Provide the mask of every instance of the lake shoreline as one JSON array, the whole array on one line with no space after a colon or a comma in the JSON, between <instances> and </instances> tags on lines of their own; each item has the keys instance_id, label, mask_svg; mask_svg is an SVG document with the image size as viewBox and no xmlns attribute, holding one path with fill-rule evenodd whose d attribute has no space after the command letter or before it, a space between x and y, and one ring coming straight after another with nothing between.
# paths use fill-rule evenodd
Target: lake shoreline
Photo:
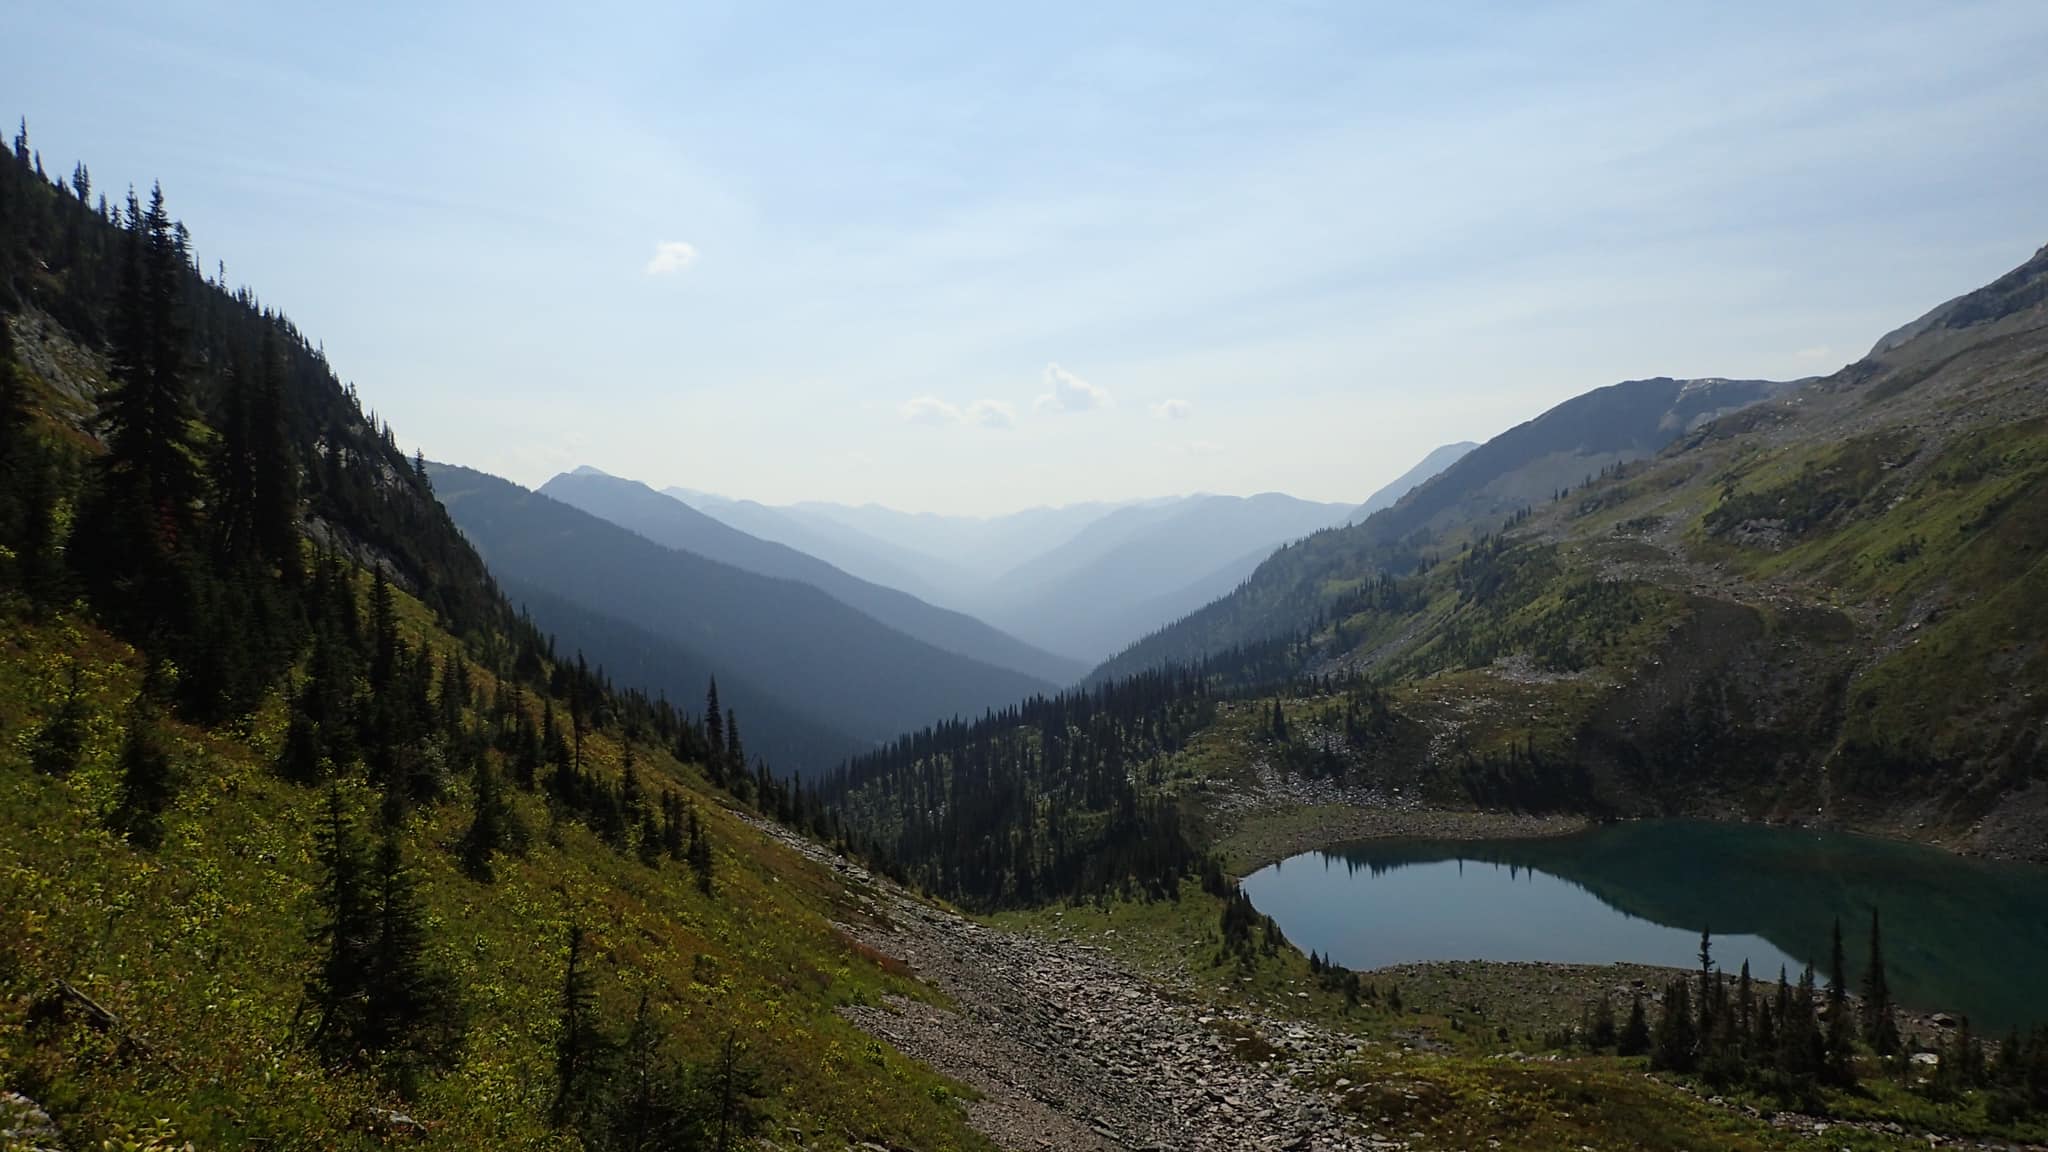
<instances>
[{"instance_id":1,"label":"lake shoreline","mask_svg":"<svg viewBox=\"0 0 2048 1152\"><path fill-rule=\"evenodd\" d=\"M1620 961L1606 964L1518 961L1447 960L1403 963L1360 971L1360 977L1382 989L1397 988L1410 1011L1447 1016L1464 1013L1540 1041L1544 1034L1573 1028L1584 1020L1586 1009L1604 997L1614 1006L1617 1020L1626 1020L1633 995L1641 994L1652 1023L1661 1009L1662 990L1675 978L1698 982L1698 969ZM1894 1014L1902 1037L1911 1045L1932 1048L1937 1040L1956 1034L1955 1026L1937 1024L1937 1018L1961 1019L1960 1012L1917 1006L1900 1006ZM1759 992L1775 989L1776 974L1756 974ZM1979 1036L1995 1051L1997 1035ZM1852 988L1849 999L1852 1005L1859 1002Z\"/></svg>"},{"instance_id":2,"label":"lake shoreline","mask_svg":"<svg viewBox=\"0 0 2048 1152\"><path fill-rule=\"evenodd\" d=\"M1596 817L1573 813L1534 814L1482 809L1462 809L1325 801L1295 805L1282 803L1240 810L1230 829L1213 841L1228 873L1239 878L1303 853L1336 850L1353 843L1390 839L1447 840L1517 840L1569 836L1599 826L1671 819L1854 835L1932 848L1960 858L2016 863L2048 863L2048 853L2038 844L2023 849L2004 844L1988 845L1950 831L1886 822L1815 823L1708 813L1690 813L1675 817L1642 816Z\"/></svg>"}]
</instances>

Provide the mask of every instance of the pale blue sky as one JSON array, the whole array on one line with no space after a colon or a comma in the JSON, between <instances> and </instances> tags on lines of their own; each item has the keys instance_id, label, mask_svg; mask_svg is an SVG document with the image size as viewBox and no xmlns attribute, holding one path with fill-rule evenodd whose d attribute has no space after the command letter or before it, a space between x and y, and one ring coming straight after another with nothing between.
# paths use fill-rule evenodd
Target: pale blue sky
<instances>
[{"instance_id":1,"label":"pale blue sky","mask_svg":"<svg viewBox=\"0 0 2048 1152\"><path fill-rule=\"evenodd\" d=\"M205 261L291 314L411 446L533 484L572 464L770 501L832 499L962 513L1199 490L1359 501L1441 441L1485 438L1579 391L1636 375L1809 375L1854 359L1884 330L2019 263L2048 237L2048 4L1128 4L934 5L407 4L303 5L28 1L0 6L0 114L23 113L53 168L84 157L105 189L160 178Z\"/></svg>"}]
</instances>

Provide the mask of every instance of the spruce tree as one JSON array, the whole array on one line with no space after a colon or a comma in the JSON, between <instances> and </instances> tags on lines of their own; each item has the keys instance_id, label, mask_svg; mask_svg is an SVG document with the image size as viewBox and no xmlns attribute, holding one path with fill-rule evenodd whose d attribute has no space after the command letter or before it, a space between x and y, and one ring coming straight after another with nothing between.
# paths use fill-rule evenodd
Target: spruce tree
<instances>
[{"instance_id":1,"label":"spruce tree","mask_svg":"<svg viewBox=\"0 0 2048 1152\"><path fill-rule=\"evenodd\" d=\"M711 1091L716 1109L711 1144L715 1152L729 1152L739 1141L748 1140L760 1130L762 1119L757 1102L759 1094L758 1075L744 1060L735 1033L729 1028L721 1045L719 1056L712 1072Z\"/></svg>"},{"instance_id":2,"label":"spruce tree","mask_svg":"<svg viewBox=\"0 0 2048 1152\"><path fill-rule=\"evenodd\" d=\"M1690 983L1683 979L1676 979L1667 986L1661 1014L1653 1038L1651 1065L1654 1070L1689 1072L1695 1067L1698 1047L1698 1033L1690 1002Z\"/></svg>"},{"instance_id":3,"label":"spruce tree","mask_svg":"<svg viewBox=\"0 0 2048 1152\"><path fill-rule=\"evenodd\" d=\"M707 1142L704 1109L695 1106L687 1079L665 1055L662 1035L651 1013L649 995L643 987L632 1024L622 1045L620 1067L613 1081L597 1146L616 1152L655 1152L659 1150L702 1148Z\"/></svg>"},{"instance_id":4,"label":"spruce tree","mask_svg":"<svg viewBox=\"0 0 2048 1152\"><path fill-rule=\"evenodd\" d=\"M153 696L154 685L146 683L129 704L119 759L120 780L115 807L108 817L109 825L127 836L131 844L151 850L161 845L163 837L162 814L170 801L174 782L173 768Z\"/></svg>"},{"instance_id":5,"label":"spruce tree","mask_svg":"<svg viewBox=\"0 0 2048 1152\"><path fill-rule=\"evenodd\" d=\"M493 857L506 846L510 816L497 776L487 757L477 756L474 762L471 821L461 841L460 858L465 873L482 884L494 881Z\"/></svg>"},{"instance_id":6,"label":"spruce tree","mask_svg":"<svg viewBox=\"0 0 2048 1152\"><path fill-rule=\"evenodd\" d=\"M255 392L250 399L248 413L253 490L251 517L256 547L278 570L280 581L289 588L302 583L303 571L298 524L299 484L297 457L291 443L283 394L285 373L282 347L274 330L266 330Z\"/></svg>"},{"instance_id":7,"label":"spruce tree","mask_svg":"<svg viewBox=\"0 0 2048 1152\"><path fill-rule=\"evenodd\" d=\"M1650 1052L1651 1036L1647 1021L1643 996L1639 990L1633 994L1629 1017L1617 1039L1617 1054L1626 1057L1640 1056Z\"/></svg>"},{"instance_id":8,"label":"spruce tree","mask_svg":"<svg viewBox=\"0 0 2048 1152\"><path fill-rule=\"evenodd\" d=\"M130 193L112 330L114 387L102 394L97 422L107 449L95 462L96 481L81 508L74 555L110 615L158 633L182 634L187 596L176 575L182 551L195 544L196 507L205 488L192 428L195 417L185 377L185 337L180 314L180 288L186 270L184 245L170 223L159 186L145 212Z\"/></svg>"},{"instance_id":9,"label":"spruce tree","mask_svg":"<svg viewBox=\"0 0 2048 1152\"><path fill-rule=\"evenodd\" d=\"M556 1127L579 1125L586 1119L602 1085L608 1047L600 1030L595 995L587 968L585 932L580 924L572 923L568 933L568 945L558 1014L559 1020L555 1046L556 1092L549 1112Z\"/></svg>"},{"instance_id":10,"label":"spruce tree","mask_svg":"<svg viewBox=\"0 0 2048 1152\"><path fill-rule=\"evenodd\" d=\"M708 834L694 805L688 808L688 834L687 861L693 872L700 891L709 897L713 891L713 878L714 858Z\"/></svg>"},{"instance_id":11,"label":"spruce tree","mask_svg":"<svg viewBox=\"0 0 2048 1152\"><path fill-rule=\"evenodd\" d=\"M337 786L330 786L315 838L322 875L317 892L319 914L313 936L321 951L321 962L306 987L307 1001L318 1014L312 1037L314 1047L332 1060L350 1056L364 1028L367 998L368 955L376 927L375 909L369 893L370 876L367 852Z\"/></svg>"},{"instance_id":12,"label":"spruce tree","mask_svg":"<svg viewBox=\"0 0 2048 1152\"><path fill-rule=\"evenodd\" d=\"M1893 1006L1883 959L1879 913L1874 907L1871 916L1869 951L1862 992L1863 1029L1865 1042L1881 1057L1889 1057L1898 1053L1902 1047L1894 1018Z\"/></svg>"},{"instance_id":13,"label":"spruce tree","mask_svg":"<svg viewBox=\"0 0 2048 1152\"><path fill-rule=\"evenodd\" d=\"M83 753L89 709L79 686L79 667L74 660L69 669L67 689L53 712L43 721L30 745L29 756L32 767L45 774L57 776L66 775L78 766Z\"/></svg>"},{"instance_id":14,"label":"spruce tree","mask_svg":"<svg viewBox=\"0 0 2048 1152\"><path fill-rule=\"evenodd\" d=\"M448 975L432 966L427 955L428 932L424 905L419 899L415 881L405 861L396 828L387 828L378 845L373 878L378 904L367 961L364 1042L371 1051L390 1055L402 1062L439 1056L451 1049L458 1029L454 986Z\"/></svg>"},{"instance_id":15,"label":"spruce tree","mask_svg":"<svg viewBox=\"0 0 2048 1152\"><path fill-rule=\"evenodd\" d=\"M709 760L706 766L722 775L726 760L726 747L723 723L723 713L720 707L715 677L710 680L706 697L705 726Z\"/></svg>"},{"instance_id":16,"label":"spruce tree","mask_svg":"<svg viewBox=\"0 0 2048 1152\"><path fill-rule=\"evenodd\" d=\"M1844 950L1840 919L1836 917L1832 926L1829 986L1826 997L1827 1019L1825 1032L1826 1064L1829 1081L1838 1086L1852 1085L1855 1079L1853 1044L1854 1031L1849 1012Z\"/></svg>"},{"instance_id":17,"label":"spruce tree","mask_svg":"<svg viewBox=\"0 0 2048 1152\"><path fill-rule=\"evenodd\" d=\"M729 771L734 779L744 779L747 768L746 756L742 743L735 713L729 708L726 714L725 732L727 744L727 756Z\"/></svg>"}]
</instances>

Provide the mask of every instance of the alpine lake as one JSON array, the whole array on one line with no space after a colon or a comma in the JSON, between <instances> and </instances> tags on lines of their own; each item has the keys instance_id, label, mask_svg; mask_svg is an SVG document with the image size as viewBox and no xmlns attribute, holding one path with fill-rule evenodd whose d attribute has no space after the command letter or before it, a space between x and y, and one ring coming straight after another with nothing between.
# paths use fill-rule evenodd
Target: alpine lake
<instances>
[{"instance_id":1,"label":"alpine lake","mask_svg":"<svg viewBox=\"0 0 2048 1152\"><path fill-rule=\"evenodd\" d=\"M1880 916L1885 967L1895 999L1910 1010L1959 1013L1990 1034L2048 1023L2048 868L1959 857L1927 846L1841 833L1730 823L1650 821L1606 825L1561 838L1479 841L1384 839L1299 855L1245 877L1242 889L1299 946L1361 971L1399 964L1469 960L1649 964L1696 969L1701 932L1711 930L1715 965L1732 974L1747 960L1755 979L1775 981L1782 966L1794 980L1809 961L1826 980L1833 924L1840 918L1851 988L1862 979L1873 910Z\"/></svg>"}]
</instances>

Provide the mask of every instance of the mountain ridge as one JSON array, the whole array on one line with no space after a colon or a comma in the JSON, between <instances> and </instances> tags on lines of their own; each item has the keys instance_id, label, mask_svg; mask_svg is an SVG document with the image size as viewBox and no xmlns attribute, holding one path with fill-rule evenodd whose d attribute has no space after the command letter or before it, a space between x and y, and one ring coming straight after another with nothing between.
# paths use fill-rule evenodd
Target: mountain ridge
<instances>
[{"instance_id":1,"label":"mountain ridge","mask_svg":"<svg viewBox=\"0 0 2048 1152\"><path fill-rule=\"evenodd\" d=\"M1015 671L1053 687L1077 680L1087 670L1081 664L1035 648L964 613L934 607L901 590L864 581L793 547L753 536L640 483L588 468L555 476L536 491L628 529L656 543L768 577L794 580L820 589L838 601L914 639L978 662Z\"/></svg>"}]
</instances>

